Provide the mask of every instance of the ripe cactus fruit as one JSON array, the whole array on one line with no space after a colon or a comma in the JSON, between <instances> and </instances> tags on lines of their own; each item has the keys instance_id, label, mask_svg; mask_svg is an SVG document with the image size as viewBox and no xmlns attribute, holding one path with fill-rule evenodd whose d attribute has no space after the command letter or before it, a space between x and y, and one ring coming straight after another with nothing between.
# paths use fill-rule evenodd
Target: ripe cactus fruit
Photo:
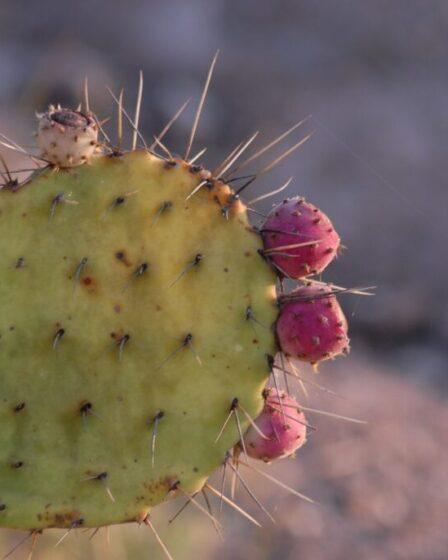
<instances>
[{"instance_id":1,"label":"ripe cactus fruit","mask_svg":"<svg viewBox=\"0 0 448 560\"><path fill-rule=\"evenodd\" d=\"M250 426L244 437L245 446L247 453L250 457L268 462L291 455L306 442L306 419L295 398L291 395L273 388L267 388L264 392L265 403L262 411L259 416L255 419L254 424Z\"/></svg>"},{"instance_id":2,"label":"ripe cactus fruit","mask_svg":"<svg viewBox=\"0 0 448 560\"><path fill-rule=\"evenodd\" d=\"M323 212L299 196L285 200L272 210L262 228L262 232L266 255L283 275L295 279L322 272L331 262L335 257L340 244L340 239L330 220Z\"/></svg>"},{"instance_id":3,"label":"ripe cactus fruit","mask_svg":"<svg viewBox=\"0 0 448 560\"><path fill-rule=\"evenodd\" d=\"M281 349L285 354L307 362L314 363L335 357L342 353L347 353L349 348L348 329L347 322L342 310L331 288L327 286L317 286L312 284L300 287L290 294L282 298L280 313L276 325L277 338Z\"/></svg>"},{"instance_id":4,"label":"ripe cactus fruit","mask_svg":"<svg viewBox=\"0 0 448 560\"><path fill-rule=\"evenodd\" d=\"M92 115L59 107L55 107L51 105L45 113L38 115L38 121L37 143L43 158L55 167L66 168L74 167L89 161L96 151L98 144L98 126Z\"/></svg>"}]
</instances>

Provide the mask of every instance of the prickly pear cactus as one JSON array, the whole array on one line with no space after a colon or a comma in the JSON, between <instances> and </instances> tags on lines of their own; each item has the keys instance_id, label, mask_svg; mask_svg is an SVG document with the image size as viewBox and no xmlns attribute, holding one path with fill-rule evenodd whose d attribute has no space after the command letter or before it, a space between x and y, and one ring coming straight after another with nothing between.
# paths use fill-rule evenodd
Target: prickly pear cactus
<instances>
[{"instance_id":1,"label":"prickly pear cactus","mask_svg":"<svg viewBox=\"0 0 448 560\"><path fill-rule=\"evenodd\" d=\"M43 165L21 185L5 167L0 194L0 526L29 530L34 535L45 528L99 527L115 523L144 522L156 532L148 517L153 507L170 498L183 496L215 521L208 499L206 510L194 498L204 488L257 524L233 502L224 492L208 484L208 478L219 466L230 467L236 477L240 464L276 481L250 464L248 460L270 461L293 454L306 442L308 425L304 412L323 412L305 408L291 392L288 379L302 379L291 361L296 359L315 365L348 350L347 323L335 295L342 290L314 279L336 256L340 241L327 215L301 198L288 199L274 208L260 228L251 225L240 193L257 177L253 175L235 192L228 184L238 180L229 171L256 136L239 145L212 174L188 157L210 79L210 71L184 158L174 157L161 141L167 127L149 148L135 149L139 119L135 117L133 150L121 151L122 99L117 100L119 143L114 147L86 103L86 113L53 106L39 117L37 140ZM297 128L298 124L237 166L242 169ZM260 171L264 174L303 143L303 139ZM283 283L285 277L299 284L289 294ZM168 558L172 557L155 533Z\"/></svg>"},{"instance_id":2,"label":"prickly pear cactus","mask_svg":"<svg viewBox=\"0 0 448 560\"><path fill-rule=\"evenodd\" d=\"M214 182L186 201L189 194L204 178L204 173L180 161L168 162L140 150L120 157L100 157L87 166L56 172L50 169L15 192L5 190L0 193L0 221L1 393L0 498L4 508L0 515L1 525L31 529L71 526L75 522L93 526L143 519L149 508L164 500L171 491L196 492L221 462L226 450L240 438L234 425L214 443L235 396L254 417L262 406L262 389L269 374L265 354L274 350L271 330L255 326L246 316L249 307L261 324L272 325L276 315L273 295L274 273L259 256L260 239L250 230L243 205L235 202L227 219L221 215L220 201L230 194L227 187ZM154 450L151 445L154 422L158 424Z\"/></svg>"}]
</instances>

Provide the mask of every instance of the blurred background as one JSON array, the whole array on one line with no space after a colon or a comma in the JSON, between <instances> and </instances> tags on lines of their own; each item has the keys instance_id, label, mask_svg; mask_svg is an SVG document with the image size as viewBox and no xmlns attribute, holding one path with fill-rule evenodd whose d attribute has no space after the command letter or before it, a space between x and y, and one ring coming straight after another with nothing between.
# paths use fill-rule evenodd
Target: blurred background
<instances>
[{"instance_id":1,"label":"blurred background","mask_svg":"<svg viewBox=\"0 0 448 560\"><path fill-rule=\"evenodd\" d=\"M274 526L240 488L238 501L264 524L260 531L232 512L223 514L226 538L221 542L207 518L190 506L171 526L166 521L181 503L158 508L154 521L176 559L333 560L445 560L448 556L448 378L447 374L448 298L446 141L448 132L448 5L445 1L403 0L347 1L191 0L116 1L96 0L75 2L6 0L0 1L0 131L31 150L36 113L52 101L72 106L81 101L84 76L89 78L91 104L100 118L111 116L116 109L105 85L117 92L124 87L126 107L133 113L140 68L146 77L140 129L151 140L188 97L194 98L165 140L174 152L183 152L209 64L217 48L222 50L193 150L208 149L201 162L213 169L238 143L260 129L259 147L299 120L311 115L305 125L260 164L258 168L310 131L316 132L310 141L245 192L245 201L276 188L294 175L289 191L255 206L262 213L287 194L303 194L330 215L347 249L324 277L343 286L377 286L375 298L346 295L342 302L350 320L353 350L349 358L322 365L317 381L337 392L342 399L314 390L307 399L310 406L369 421L366 426L317 415L311 419L318 429L298 456L270 467L267 471L320 502L313 506L247 472L253 490L278 521ZM90 541L87 534L72 532L59 547L53 548L62 532L52 531L40 538L34 559L128 559L164 558L149 531L143 527L113 527L109 546L102 530ZM0 532L0 556L24 538L22 533ZM12 169L29 166L29 161L1 148ZM26 559L31 538L14 555ZM105 127L114 134L113 119Z\"/></svg>"}]
</instances>

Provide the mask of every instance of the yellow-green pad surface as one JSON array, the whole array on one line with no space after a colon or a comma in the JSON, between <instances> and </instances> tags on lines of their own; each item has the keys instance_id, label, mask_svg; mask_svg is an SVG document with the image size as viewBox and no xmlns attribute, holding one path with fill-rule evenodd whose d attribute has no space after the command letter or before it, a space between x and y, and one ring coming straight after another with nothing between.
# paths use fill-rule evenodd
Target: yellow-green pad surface
<instances>
[{"instance_id":1,"label":"yellow-green pad surface","mask_svg":"<svg viewBox=\"0 0 448 560\"><path fill-rule=\"evenodd\" d=\"M133 152L121 157L101 157L89 165L67 171L48 170L17 191L0 191L0 526L29 529L50 527L95 526L141 519L151 507L163 501L175 480L184 492L198 491L208 476L222 463L226 450L239 439L236 424L232 419L219 442L214 443L234 396L250 414L256 415L262 405L261 391L269 374L265 354L274 351L274 338L270 327L277 316L272 294L275 275L257 252L262 243L249 227L243 206L237 202L226 220L219 205L228 188L218 184L211 191L205 186L189 200L185 199L203 177L180 161L173 168L146 152ZM151 449L154 417L160 410L165 414L158 422L153 466ZM256 322L245 317L248 306L252 308ZM203 255L198 265L191 265L197 254ZM191 342L183 344L187 333L192 335ZM101 473L108 473L105 479L94 479ZM243 427L248 423L240 413Z\"/></svg>"}]
</instances>

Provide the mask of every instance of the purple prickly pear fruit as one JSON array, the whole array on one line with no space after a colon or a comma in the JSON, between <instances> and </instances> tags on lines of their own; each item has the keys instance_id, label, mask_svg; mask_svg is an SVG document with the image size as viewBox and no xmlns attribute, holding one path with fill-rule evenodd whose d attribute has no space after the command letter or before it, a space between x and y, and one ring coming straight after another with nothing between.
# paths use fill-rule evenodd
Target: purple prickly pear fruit
<instances>
[{"instance_id":1,"label":"purple prickly pear fruit","mask_svg":"<svg viewBox=\"0 0 448 560\"><path fill-rule=\"evenodd\" d=\"M308 285L297 289L283 299L279 316L276 325L277 338L281 349L285 354L313 364L348 352L349 344L347 321L339 304L330 287L325 287Z\"/></svg>"},{"instance_id":2,"label":"purple prickly pear fruit","mask_svg":"<svg viewBox=\"0 0 448 560\"><path fill-rule=\"evenodd\" d=\"M271 211L262 229L265 253L283 275L296 279L319 273L325 269L335 257L340 244L340 237L334 229L331 221L321 210L299 197L294 197L286 200Z\"/></svg>"},{"instance_id":3,"label":"purple prickly pear fruit","mask_svg":"<svg viewBox=\"0 0 448 560\"><path fill-rule=\"evenodd\" d=\"M245 446L248 456L267 462L290 455L302 446L306 441L306 419L294 397L283 392L279 392L273 388L269 388L264 391L265 403L263 410L254 422L257 428L250 426L244 438Z\"/></svg>"},{"instance_id":4,"label":"purple prickly pear fruit","mask_svg":"<svg viewBox=\"0 0 448 560\"><path fill-rule=\"evenodd\" d=\"M98 126L92 115L51 105L47 112L38 115L39 121L37 136L37 143L41 151L42 157L53 166L61 168L68 168L77 166L89 161L98 149Z\"/></svg>"}]
</instances>

